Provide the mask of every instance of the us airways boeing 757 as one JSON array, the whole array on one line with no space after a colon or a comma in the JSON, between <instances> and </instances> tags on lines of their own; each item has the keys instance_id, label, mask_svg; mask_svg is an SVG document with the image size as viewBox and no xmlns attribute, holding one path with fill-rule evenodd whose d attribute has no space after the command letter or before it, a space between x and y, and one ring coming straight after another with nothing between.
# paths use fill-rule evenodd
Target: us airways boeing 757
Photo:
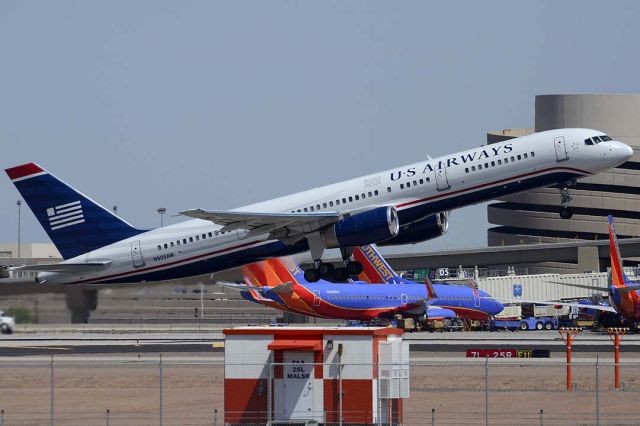
<instances>
[{"instance_id":1,"label":"us airways boeing 757","mask_svg":"<svg viewBox=\"0 0 640 426\"><path fill-rule=\"evenodd\" d=\"M633 152L630 147L596 130L586 129L561 129L538 133L437 158L431 158L409 165L281 197L229 211L194 209L180 212L194 219L156 229L146 230L136 228L32 162L7 169L7 173L64 258L63 262L53 265L25 266L23 270L38 271L37 281L64 284L106 284L166 280L211 273L273 257L279 257L309 250L316 266L305 271L305 280L315 282L322 276L333 276L339 280L361 273L362 265L350 259L353 247L374 243L385 245L416 243L442 235L448 228L448 211L524 190L558 184L562 189L561 216L571 217L567 187L577 179L610 169L628 160ZM334 270L331 264L322 262L323 251L328 248L340 248L346 266Z\"/></svg>"}]
</instances>

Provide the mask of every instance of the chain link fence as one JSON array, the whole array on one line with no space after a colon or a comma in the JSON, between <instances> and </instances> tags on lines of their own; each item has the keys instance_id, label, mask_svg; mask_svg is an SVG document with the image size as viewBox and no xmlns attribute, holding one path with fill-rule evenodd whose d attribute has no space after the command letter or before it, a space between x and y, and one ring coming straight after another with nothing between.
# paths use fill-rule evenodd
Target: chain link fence
<instances>
[{"instance_id":1,"label":"chain link fence","mask_svg":"<svg viewBox=\"0 0 640 426\"><path fill-rule=\"evenodd\" d=\"M401 402L376 401L369 380L351 379L346 375L324 383L322 395L315 395L327 409L322 412L295 413L296 407L287 409L278 402L311 390L305 387L284 389L276 380L279 368L286 369L286 364L239 366L247 371L260 369L262 379L248 377L225 389L225 363L204 358L166 358L104 361L60 356L44 361L11 360L0 365L0 426L19 425L191 425L264 424L287 416L320 419L319 423L336 425L375 424L433 425L627 425L639 424L634 408L640 400L640 362L622 362L621 367L621 390L614 389L614 364L610 361L574 361L572 391L566 391L566 364L555 360L457 359L450 361L417 361L410 364L410 395ZM387 412L384 416L374 416L385 403ZM251 393L253 399L241 401L238 396ZM336 367L324 364L325 371ZM361 365L372 370L378 366ZM315 374L308 371L298 370L303 374Z\"/></svg>"}]
</instances>

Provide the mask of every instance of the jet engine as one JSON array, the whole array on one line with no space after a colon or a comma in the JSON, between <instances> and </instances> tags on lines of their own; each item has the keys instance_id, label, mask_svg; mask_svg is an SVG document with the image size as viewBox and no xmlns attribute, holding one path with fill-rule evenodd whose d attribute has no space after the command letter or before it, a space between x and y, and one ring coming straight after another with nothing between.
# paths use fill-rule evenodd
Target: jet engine
<instances>
[{"instance_id":1,"label":"jet engine","mask_svg":"<svg viewBox=\"0 0 640 426\"><path fill-rule=\"evenodd\" d=\"M419 243L438 237L446 233L448 229L448 212L441 212L404 226L402 226L396 236L377 244L380 246L399 245Z\"/></svg>"},{"instance_id":2,"label":"jet engine","mask_svg":"<svg viewBox=\"0 0 640 426\"><path fill-rule=\"evenodd\" d=\"M334 248L360 246L380 242L396 236L399 231L399 224L397 212L395 207L389 206L387 207L379 207L349 216L337 222L323 232L323 240L326 248Z\"/></svg>"}]
</instances>

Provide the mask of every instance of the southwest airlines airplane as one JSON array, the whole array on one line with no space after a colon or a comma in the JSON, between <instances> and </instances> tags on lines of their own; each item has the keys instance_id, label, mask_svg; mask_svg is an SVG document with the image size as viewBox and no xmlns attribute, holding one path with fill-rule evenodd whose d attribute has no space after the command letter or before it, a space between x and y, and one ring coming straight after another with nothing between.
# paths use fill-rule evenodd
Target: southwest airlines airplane
<instances>
[{"instance_id":1,"label":"southwest airlines airplane","mask_svg":"<svg viewBox=\"0 0 640 426\"><path fill-rule=\"evenodd\" d=\"M322 280L314 283L307 282L300 268L289 259L273 259L245 266L243 272L246 284L221 283L229 287L239 289L245 299L278 309L310 316L338 319L351 319L367 321L382 318L391 318L397 314L413 317L420 320L461 317L467 319L484 320L503 311L503 305L489 296L486 292L465 286L432 284L428 279L423 285L404 279L395 273L373 245L355 249L354 255L356 259L361 260L364 268L357 281L353 281L349 284L337 284Z\"/></svg>"},{"instance_id":2,"label":"southwest airlines airplane","mask_svg":"<svg viewBox=\"0 0 640 426\"><path fill-rule=\"evenodd\" d=\"M38 272L37 281L60 284L107 284L167 280L210 273L270 258L283 256L310 250L315 266L304 272L308 282L315 282L322 276L333 276L340 281L360 273L362 265L350 260L353 247L374 243L393 244L417 243L442 235L448 227L447 212L451 210L531 188L560 184L562 196L561 216L571 217L567 187L577 179L607 170L627 161L634 154L630 147L593 129L561 129L538 133L433 159L429 158L413 164L289 195L229 211L195 209L180 212L193 220L151 230L137 229L37 165L30 163L7 169L7 173L65 260L55 265L24 266L20 268ZM346 265L333 271L333 264L321 262L325 248L340 248Z\"/></svg>"}]
</instances>

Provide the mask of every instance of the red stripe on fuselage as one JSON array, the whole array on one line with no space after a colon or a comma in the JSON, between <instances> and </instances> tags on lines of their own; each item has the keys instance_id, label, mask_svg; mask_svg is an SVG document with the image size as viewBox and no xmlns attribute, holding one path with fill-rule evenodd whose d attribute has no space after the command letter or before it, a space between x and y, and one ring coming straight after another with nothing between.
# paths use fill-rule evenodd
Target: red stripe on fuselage
<instances>
[{"instance_id":1,"label":"red stripe on fuselage","mask_svg":"<svg viewBox=\"0 0 640 426\"><path fill-rule=\"evenodd\" d=\"M565 167L556 167L523 174L473 186L465 189L461 189L456 191L446 192L432 196L399 204L394 207L401 208L428 201L453 195L471 191L482 188L506 182L507 181L529 177L538 174L542 174L550 171L559 170L565 170L587 175L592 174L589 172L575 168Z\"/></svg>"},{"instance_id":2,"label":"red stripe on fuselage","mask_svg":"<svg viewBox=\"0 0 640 426\"><path fill-rule=\"evenodd\" d=\"M11 180L13 180L39 173L44 171L43 169L34 163L28 163L26 164L6 169L5 171Z\"/></svg>"}]
</instances>

